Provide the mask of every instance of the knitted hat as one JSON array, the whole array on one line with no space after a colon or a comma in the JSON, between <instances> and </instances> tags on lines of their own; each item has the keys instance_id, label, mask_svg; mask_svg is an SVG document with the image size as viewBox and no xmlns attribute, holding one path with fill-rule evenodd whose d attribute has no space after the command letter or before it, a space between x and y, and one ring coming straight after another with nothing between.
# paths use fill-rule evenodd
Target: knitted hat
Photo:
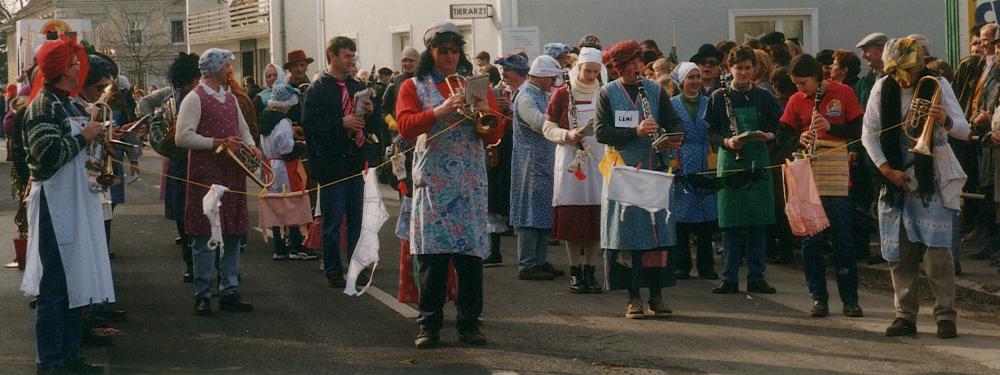
<instances>
[{"instance_id":1,"label":"knitted hat","mask_svg":"<svg viewBox=\"0 0 1000 375\"><path fill-rule=\"evenodd\" d=\"M617 68L634 60L641 58L642 52L639 43L633 40L623 40L612 46L609 50L612 60Z\"/></svg>"},{"instance_id":2,"label":"knitted hat","mask_svg":"<svg viewBox=\"0 0 1000 375\"><path fill-rule=\"evenodd\" d=\"M291 87L289 86L283 81L276 81L271 89L270 97L267 104L269 109L283 111L299 103L298 97Z\"/></svg>"},{"instance_id":3,"label":"knitted hat","mask_svg":"<svg viewBox=\"0 0 1000 375\"><path fill-rule=\"evenodd\" d=\"M411 47L408 47L404 48L401 54L401 59L411 59L415 61L419 61L419 53L415 48Z\"/></svg>"},{"instance_id":4,"label":"knitted hat","mask_svg":"<svg viewBox=\"0 0 1000 375\"><path fill-rule=\"evenodd\" d=\"M579 45L580 48L589 47L594 48L598 50L602 50L600 38L596 35L592 34L588 34L581 38Z\"/></svg>"}]
</instances>

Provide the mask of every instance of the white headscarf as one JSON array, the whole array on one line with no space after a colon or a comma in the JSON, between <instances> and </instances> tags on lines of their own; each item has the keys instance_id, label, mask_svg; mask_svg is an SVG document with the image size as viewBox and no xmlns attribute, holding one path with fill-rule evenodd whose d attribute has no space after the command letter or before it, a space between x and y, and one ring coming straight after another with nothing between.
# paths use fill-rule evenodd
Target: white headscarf
<instances>
[{"instance_id":1,"label":"white headscarf","mask_svg":"<svg viewBox=\"0 0 1000 375\"><path fill-rule=\"evenodd\" d=\"M559 63L553 58L547 55L541 55L534 60L529 70L529 74L538 77L559 77L563 73Z\"/></svg>"},{"instance_id":2,"label":"white headscarf","mask_svg":"<svg viewBox=\"0 0 1000 375\"><path fill-rule=\"evenodd\" d=\"M690 73L698 68L697 64L690 62L681 62L673 71L669 77L680 87L682 87L684 81Z\"/></svg>"},{"instance_id":3,"label":"white headscarf","mask_svg":"<svg viewBox=\"0 0 1000 375\"><path fill-rule=\"evenodd\" d=\"M580 51L579 57L572 69L570 70L569 75L572 79L578 79L581 65L585 63L595 63L600 64L601 68L600 74L601 82L608 83L607 70L603 62L601 50L589 47L582 47Z\"/></svg>"}]
</instances>

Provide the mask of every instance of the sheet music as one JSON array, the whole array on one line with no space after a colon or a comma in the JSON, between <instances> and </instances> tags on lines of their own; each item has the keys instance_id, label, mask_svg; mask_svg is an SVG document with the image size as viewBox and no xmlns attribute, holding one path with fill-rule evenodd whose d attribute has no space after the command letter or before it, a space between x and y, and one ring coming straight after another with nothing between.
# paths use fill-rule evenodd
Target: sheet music
<instances>
[{"instance_id":1,"label":"sheet music","mask_svg":"<svg viewBox=\"0 0 1000 375\"><path fill-rule=\"evenodd\" d=\"M477 103L476 97L487 100L488 96L487 91L491 89L488 73L467 77L464 88L466 104L471 107L475 107Z\"/></svg>"}]
</instances>

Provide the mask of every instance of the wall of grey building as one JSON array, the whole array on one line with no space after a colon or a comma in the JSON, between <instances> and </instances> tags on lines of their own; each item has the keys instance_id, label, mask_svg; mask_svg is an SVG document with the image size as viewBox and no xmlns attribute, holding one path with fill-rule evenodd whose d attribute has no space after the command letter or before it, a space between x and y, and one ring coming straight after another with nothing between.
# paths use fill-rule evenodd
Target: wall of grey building
<instances>
[{"instance_id":1,"label":"wall of grey building","mask_svg":"<svg viewBox=\"0 0 1000 375\"><path fill-rule=\"evenodd\" d=\"M943 55L945 50L945 30L944 3L936 0L834 0L814 1L792 0L731 0L725 1L685 0L620 0L612 2L601 0L517 0L518 14L518 26L539 26L540 44L559 40L574 46L584 34L597 33L605 46L623 39L654 39L665 53L671 45L671 21L676 22L678 58L685 61L696 52L699 45L729 38L729 9L744 9L818 8L818 48L808 52L813 53L819 49L853 48L857 41L873 31L884 32L891 37L923 33L928 39L932 53Z\"/></svg>"}]
</instances>

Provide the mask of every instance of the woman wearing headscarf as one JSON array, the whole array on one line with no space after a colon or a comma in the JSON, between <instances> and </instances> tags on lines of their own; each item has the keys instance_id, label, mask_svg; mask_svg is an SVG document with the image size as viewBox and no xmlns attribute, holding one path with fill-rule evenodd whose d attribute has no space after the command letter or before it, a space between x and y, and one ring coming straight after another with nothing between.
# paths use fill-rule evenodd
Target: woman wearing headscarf
<instances>
[{"instance_id":1,"label":"woman wearing headscarf","mask_svg":"<svg viewBox=\"0 0 1000 375\"><path fill-rule=\"evenodd\" d=\"M714 258L712 244L712 235L718 229L717 219L718 213L715 193L696 191L693 186L682 183L675 183L673 187L673 202L671 213L676 216L677 248L671 254L671 259L675 266L675 273L678 279L688 279L692 268L689 241L691 234L697 238L696 246L698 278L716 281L719 277L714 268ZM709 164L708 124L705 120L705 115L708 105L708 97L701 95L702 82L701 72L697 64L690 62L681 62L672 74L681 87L680 93L671 99L671 104L683 122L685 138L676 157L681 173L690 175L707 171L716 167Z\"/></svg>"},{"instance_id":2,"label":"woman wearing headscarf","mask_svg":"<svg viewBox=\"0 0 1000 375\"><path fill-rule=\"evenodd\" d=\"M36 327L38 373L96 373L104 370L99 367L86 364L80 356L82 325L82 307L101 302L114 303L115 297L104 231L100 196L90 189L86 166L88 145L103 133L103 125L90 120L83 107L71 99L82 89L89 70L89 61L83 47L73 38L62 37L58 40L44 42L36 54L39 71L33 83L25 124L28 152L27 160L32 182L27 199L29 231L27 261L21 289L25 294L37 296Z\"/></svg>"},{"instance_id":3,"label":"woman wearing headscarf","mask_svg":"<svg viewBox=\"0 0 1000 375\"><path fill-rule=\"evenodd\" d=\"M593 124L596 100L600 85L607 79L601 59L601 51L585 46L580 52L578 63L569 73L569 82L554 93L546 110L546 119L543 130L545 137L556 144L554 165L553 212L552 237L565 241L570 267L570 292L575 293L599 293L603 290L595 275L596 267L601 257L600 241L600 202L603 182L598 167L599 162L603 159L605 147L595 140Z\"/></svg>"},{"instance_id":4,"label":"woman wearing headscarf","mask_svg":"<svg viewBox=\"0 0 1000 375\"><path fill-rule=\"evenodd\" d=\"M628 289L625 317L629 319L640 319L646 316L665 317L673 313L662 298L662 288L673 286L675 281L667 250L675 244L673 222L663 209L652 214L644 208L624 205L615 201L603 200L601 216L601 245L605 250L606 285L611 290ZM681 132L683 126L666 93L657 83L637 76L643 68L640 44L633 40L625 40L609 48L611 58L621 74L620 78L603 86L599 95L596 110L596 135L597 141L614 149L621 157L620 164L656 171L665 171L670 165L669 153L653 150L651 136L662 130L669 132ZM651 117L646 117L639 95L640 86L645 94ZM649 289L648 311L644 306L639 293L642 286ZM681 139L666 143L666 150L680 147Z\"/></svg>"},{"instance_id":5,"label":"woman wearing headscarf","mask_svg":"<svg viewBox=\"0 0 1000 375\"><path fill-rule=\"evenodd\" d=\"M410 225L411 252L417 259L420 288L418 325L420 330L414 342L416 348L432 348L440 341L439 332L443 323L443 307L446 296L449 264L454 264L458 279L457 318L459 341L471 345L485 345L487 340L479 328L483 304L482 260L488 254L487 233L487 183L484 144L494 144L503 134L502 126L485 134L478 133L472 120L457 112L466 105L463 95L450 95L448 79L466 59L462 49L465 44L456 25L445 21L426 30L423 38L426 48L419 61L416 76L401 85L396 107L398 132L403 139L416 142L412 171L413 187L412 214ZM491 90L487 90L487 97L477 102L478 110L489 113L497 113L497 104Z\"/></svg>"},{"instance_id":6,"label":"woman wearing headscarf","mask_svg":"<svg viewBox=\"0 0 1000 375\"><path fill-rule=\"evenodd\" d=\"M959 209L960 195L965 175L956 176L942 172L952 167L961 170L948 143L948 136L967 141L970 133L969 125L950 85L945 79L938 78L940 85L940 104L931 105L927 118L933 119L932 158L906 151L915 146L915 141L902 133L907 130L897 126L907 115L917 82L928 74L923 65L927 50L922 43L912 38L891 39L884 47L883 61L887 75L877 80L872 89L863 120L862 143L883 178L883 184L878 203L879 227L882 256L889 262L897 317L886 330L886 336L915 335L919 301L914 286L922 266L935 299L933 314L937 323L937 335L940 339L957 337L955 302L955 266L949 248L952 244L954 214ZM990 140L995 143L1000 137L993 133Z\"/></svg>"}]
</instances>

